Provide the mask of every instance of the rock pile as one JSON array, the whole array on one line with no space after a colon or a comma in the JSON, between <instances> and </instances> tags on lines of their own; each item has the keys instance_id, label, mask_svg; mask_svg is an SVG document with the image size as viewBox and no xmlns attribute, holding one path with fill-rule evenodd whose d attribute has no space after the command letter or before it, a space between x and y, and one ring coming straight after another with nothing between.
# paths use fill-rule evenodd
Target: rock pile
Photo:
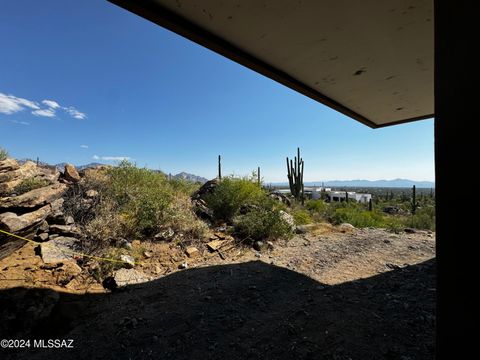
<instances>
[{"instance_id":1,"label":"rock pile","mask_svg":"<svg viewBox=\"0 0 480 360\"><path fill-rule=\"evenodd\" d=\"M59 249L74 249L75 245L80 234L80 230L75 226L73 218L64 214L63 209L64 195L69 185L80 180L80 176L73 165L66 165L63 174L52 167L40 166L30 161L21 164L14 159L8 158L0 162L0 229L36 241L49 243L54 241ZM24 245L25 241L0 233L0 260ZM50 246L41 246L42 256L50 262L69 258L69 256L62 255L62 251L52 252ZM31 188L24 188L20 193L19 186L29 181L33 184Z\"/></svg>"}]
</instances>

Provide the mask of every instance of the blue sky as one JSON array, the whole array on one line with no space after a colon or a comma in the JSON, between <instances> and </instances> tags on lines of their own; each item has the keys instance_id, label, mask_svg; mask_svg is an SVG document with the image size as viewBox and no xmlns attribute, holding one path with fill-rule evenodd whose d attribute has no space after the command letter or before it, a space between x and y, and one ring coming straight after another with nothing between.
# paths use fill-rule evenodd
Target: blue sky
<instances>
[{"instance_id":1,"label":"blue sky","mask_svg":"<svg viewBox=\"0 0 480 360\"><path fill-rule=\"evenodd\" d=\"M215 176L217 155L223 155L223 173L247 174L260 165L265 181L286 181L285 157L294 155L299 145L305 162L305 181L344 179L382 179L405 178L416 180L434 180L433 119L381 129L373 130L271 80L103 0L48 0L42 1L20 0L4 0L0 12L1 53L0 60L0 146L5 148L16 158L38 158L49 163L68 162L78 165L94 162L114 163L117 158L127 157L139 165L174 173L185 171L210 178Z\"/></svg>"}]
</instances>

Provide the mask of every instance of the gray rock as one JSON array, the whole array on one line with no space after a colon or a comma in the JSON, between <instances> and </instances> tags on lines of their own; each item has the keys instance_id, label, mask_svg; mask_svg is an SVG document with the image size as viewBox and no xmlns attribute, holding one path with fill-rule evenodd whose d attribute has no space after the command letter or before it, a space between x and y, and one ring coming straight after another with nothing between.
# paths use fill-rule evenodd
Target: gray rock
<instances>
[{"instance_id":1,"label":"gray rock","mask_svg":"<svg viewBox=\"0 0 480 360\"><path fill-rule=\"evenodd\" d=\"M43 262L47 264L54 264L67 261L74 259L74 254L71 253L77 251L78 241L76 238L60 236L47 242L40 244L40 251Z\"/></svg>"},{"instance_id":2,"label":"gray rock","mask_svg":"<svg viewBox=\"0 0 480 360\"><path fill-rule=\"evenodd\" d=\"M300 225L296 226L295 232L298 234L303 234L307 233L307 227L303 225Z\"/></svg>"},{"instance_id":3,"label":"gray rock","mask_svg":"<svg viewBox=\"0 0 480 360\"><path fill-rule=\"evenodd\" d=\"M293 216L289 214L282 210L280 210L280 216L282 220L290 226L292 230L295 229L295 222Z\"/></svg>"},{"instance_id":4,"label":"gray rock","mask_svg":"<svg viewBox=\"0 0 480 360\"><path fill-rule=\"evenodd\" d=\"M47 221L44 221L39 225L38 230L41 232L48 232L49 230L49 225Z\"/></svg>"},{"instance_id":5,"label":"gray rock","mask_svg":"<svg viewBox=\"0 0 480 360\"><path fill-rule=\"evenodd\" d=\"M36 238L37 240L43 242L48 240L49 236L49 234L47 233L41 233L36 236Z\"/></svg>"},{"instance_id":6,"label":"gray rock","mask_svg":"<svg viewBox=\"0 0 480 360\"><path fill-rule=\"evenodd\" d=\"M75 222L73 217L72 216L68 216L66 217L65 218L65 224L68 225L74 224L74 222Z\"/></svg>"},{"instance_id":7,"label":"gray rock","mask_svg":"<svg viewBox=\"0 0 480 360\"><path fill-rule=\"evenodd\" d=\"M58 234L68 236L80 236L81 234L80 230L75 226L73 225L65 225L51 224L49 228L49 232L54 234Z\"/></svg>"},{"instance_id":8,"label":"gray rock","mask_svg":"<svg viewBox=\"0 0 480 360\"><path fill-rule=\"evenodd\" d=\"M416 229L412 228L406 228L403 230L407 233L416 233L417 231Z\"/></svg>"},{"instance_id":9,"label":"gray rock","mask_svg":"<svg viewBox=\"0 0 480 360\"><path fill-rule=\"evenodd\" d=\"M267 244L261 241L255 241L253 244L253 248L258 251L262 251L266 249L267 248Z\"/></svg>"},{"instance_id":10,"label":"gray rock","mask_svg":"<svg viewBox=\"0 0 480 360\"><path fill-rule=\"evenodd\" d=\"M135 261L133 257L129 255L121 255L120 258L124 263L124 266L128 269L130 269L134 267L135 265Z\"/></svg>"},{"instance_id":11,"label":"gray rock","mask_svg":"<svg viewBox=\"0 0 480 360\"><path fill-rule=\"evenodd\" d=\"M116 285L119 287L147 282L147 281L152 280L147 275L141 272L134 269L127 269L123 268L116 271L113 276L113 279Z\"/></svg>"},{"instance_id":12,"label":"gray rock","mask_svg":"<svg viewBox=\"0 0 480 360\"><path fill-rule=\"evenodd\" d=\"M160 232L155 235L154 238L160 240L171 240L173 237L175 233L174 232L171 228L167 228L167 229Z\"/></svg>"},{"instance_id":13,"label":"gray rock","mask_svg":"<svg viewBox=\"0 0 480 360\"><path fill-rule=\"evenodd\" d=\"M355 230L356 228L352 225L348 223L343 223L339 225L338 228L341 232L349 232Z\"/></svg>"},{"instance_id":14,"label":"gray rock","mask_svg":"<svg viewBox=\"0 0 480 360\"><path fill-rule=\"evenodd\" d=\"M129 250L132 249L132 245L128 240L121 238L117 243L119 247L124 248Z\"/></svg>"}]
</instances>

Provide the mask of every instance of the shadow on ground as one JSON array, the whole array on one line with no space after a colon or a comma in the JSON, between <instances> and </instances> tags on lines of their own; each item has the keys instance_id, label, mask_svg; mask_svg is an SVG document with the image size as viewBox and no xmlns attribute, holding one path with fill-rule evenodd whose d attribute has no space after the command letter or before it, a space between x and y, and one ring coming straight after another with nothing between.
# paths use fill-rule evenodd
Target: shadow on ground
<instances>
[{"instance_id":1,"label":"shadow on ground","mask_svg":"<svg viewBox=\"0 0 480 360\"><path fill-rule=\"evenodd\" d=\"M148 283L128 287L124 290L109 294L85 295L60 294L49 290L16 288L0 292L0 338L21 339L74 339L74 349L32 349L10 350L0 349L0 357L16 359L233 359L327 359L332 360L355 359L393 359L406 360L434 358L435 259L423 263L391 271L369 278L333 286L326 286L295 272L258 261L247 263L185 270Z\"/></svg>"}]
</instances>

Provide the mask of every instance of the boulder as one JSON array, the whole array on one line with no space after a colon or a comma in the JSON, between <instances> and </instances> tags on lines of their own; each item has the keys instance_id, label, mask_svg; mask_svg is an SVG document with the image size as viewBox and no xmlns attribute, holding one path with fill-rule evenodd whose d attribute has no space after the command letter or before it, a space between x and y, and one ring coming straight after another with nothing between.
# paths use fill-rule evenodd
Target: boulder
<instances>
[{"instance_id":1,"label":"boulder","mask_svg":"<svg viewBox=\"0 0 480 360\"><path fill-rule=\"evenodd\" d=\"M51 212L51 206L48 204L34 211L26 213L22 215L18 215L13 212L7 212L0 214L0 227L6 231L13 233L18 232L24 229L40 225Z\"/></svg>"},{"instance_id":2,"label":"boulder","mask_svg":"<svg viewBox=\"0 0 480 360\"><path fill-rule=\"evenodd\" d=\"M295 229L295 222L293 216L282 210L280 210L280 216L283 221L289 225L292 230Z\"/></svg>"},{"instance_id":3,"label":"boulder","mask_svg":"<svg viewBox=\"0 0 480 360\"><path fill-rule=\"evenodd\" d=\"M214 240L208 243L207 242L207 247L208 247L210 251L215 251L221 248L223 245L229 241L223 240Z\"/></svg>"},{"instance_id":4,"label":"boulder","mask_svg":"<svg viewBox=\"0 0 480 360\"><path fill-rule=\"evenodd\" d=\"M193 208L196 215L200 218L208 221L212 221L214 217L213 215L214 215L212 210L208 208L205 201L201 199L193 199L192 202Z\"/></svg>"},{"instance_id":5,"label":"boulder","mask_svg":"<svg viewBox=\"0 0 480 360\"><path fill-rule=\"evenodd\" d=\"M339 225L338 228L341 232L350 232L355 230L356 228L352 225L348 223L343 223Z\"/></svg>"},{"instance_id":6,"label":"boulder","mask_svg":"<svg viewBox=\"0 0 480 360\"><path fill-rule=\"evenodd\" d=\"M285 194L278 192L274 191L269 194L269 197L273 199L281 202L289 207L291 206L291 201Z\"/></svg>"},{"instance_id":7,"label":"boulder","mask_svg":"<svg viewBox=\"0 0 480 360\"><path fill-rule=\"evenodd\" d=\"M253 244L253 248L258 251L263 251L267 249L268 245L262 241L255 241Z\"/></svg>"},{"instance_id":8,"label":"boulder","mask_svg":"<svg viewBox=\"0 0 480 360\"><path fill-rule=\"evenodd\" d=\"M200 254L199 250L195 247L191 246L186 248L185 253L186 253L188 257L193 258L199 256Z\"/></svg>"},{"instance_id":9,"label":"boulder","mask_svg":"<svg viewBox=\"0 0 480 360\"><path fill-rule=\"evenodd\" d=\"M129 255L121 255L120 258L124 263L124 266L127 268L133 268L135 265L135 261L133 257Z\"/></svg>"},{"instance_id":10,"label":"boulder","mask_svg":"<svg viewBox=\"0 0 480 360\"><path fill-rule=\"evenodd\" d=\"M37 241L44 242L48 240L49 236L49 234L47 233L41 233L37 235L36 236L35 240Z\"/></svg>"},{"instance_id":11,"label":"boulder","mask_svg":"<svg viewBox=\"0 0 480 360\"><path fill-rule=\"evenodd\" d=\"M204 199L205 195L210 194L214 192L220 181L216 178L208 181L199 188L192 196L192 200Z\"/></svg>"},{"instance_id":12,"label":"boulder","mask_svg":"<svg viewBox=\"0 0 480 360\"><path fill-rule=\"evenodd\" d=\"M74 166L70 164L66 164L64 168L64 172L63 174L65 179L71 182L77 183L81 179L79 174Z\"/></svg>"},{"instance_id":13,"label":"boulder","mask_svg":"<svg viewBox=\"0 0 480 360\"><path fill-rule=\"evenodd\" d=\"M59 234L67 236L80 236L81 234L80 230L75 226L73 225L65 225L51 224L49 228L49 232L55 234Z\"/></svg>"},{"instance_id":14,"label":"boulder","mask_svg":"<svg viewBox=\"0 0 480 360\"><path fill-rule=\"evenodd\" d=\"M66 189L66 185L59 183L33 190L19 196L0 198L0 209L19 208L34 208L46 205L58 199L62 196Z\"/></svg>"},{"instance_id":15,"label":"boulder","mask_svg":"<svg viewBox=\"0 0 480 360\"><path fill-rule=\"evenodd\" d=\"M116 287L120 287L147 282L151 280L147 275L137 270L133 269L127 269L123 268L116 271L113 276L113 280Z\"/></svg>"},{"instance_id":16,"label":"boulder","mask_svg":"<svg viewBox=\"0 0 480 360\"><path fill-rule=\"evenodd\" d=\"M40 252L43 262L47 264L56 264L61 262L65 262L74 259L74 255L75 254L71 253L77 251L78 240L76 238L60 236L56 238L45 243L40 244Z\"/></svg>"}]
</instances>

